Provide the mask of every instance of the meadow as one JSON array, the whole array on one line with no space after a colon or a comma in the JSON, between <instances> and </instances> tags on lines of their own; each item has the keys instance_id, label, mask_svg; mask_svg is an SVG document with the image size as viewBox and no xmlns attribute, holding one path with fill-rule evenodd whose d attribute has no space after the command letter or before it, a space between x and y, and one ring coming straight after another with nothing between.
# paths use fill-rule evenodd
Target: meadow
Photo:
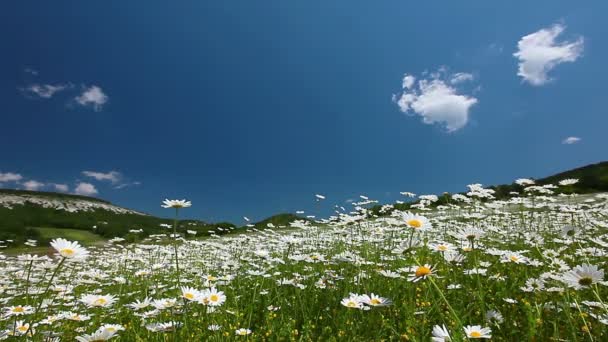
<instances>
[{"instance_id":1,"label":"meadow","mask_svg":"<svg viewBox=\"0 0 608 342\"><path fill-rule=\"evenodd\" d=\"M494 199L493 190L470 184L468 193L453 195L446 205L434 205L436 195L419 196L420 201L405 212L388 205L380 209L387 216L372 216L364 200L350 213L344 212L320 223L296 220L287 231L273 228L236 235L208 234L204 239L176 228L173 233L152 235L137 244L114 239L102 246L85 246L58 237L51 242L51 255L0 255L0 302L2 309L0 339L46 341L365 341L457 341L477 339L500 341L608 341L608 283L605 279L608 243L608 194L579 196L575 194L555 196L554 189L574 185L576 180L562 180L559 185L535 185L532 180L519 179L524 190L503 201ZM165 201L165 205L177 215L191 204L183 201Z\"/></svg>"}]
</instances>

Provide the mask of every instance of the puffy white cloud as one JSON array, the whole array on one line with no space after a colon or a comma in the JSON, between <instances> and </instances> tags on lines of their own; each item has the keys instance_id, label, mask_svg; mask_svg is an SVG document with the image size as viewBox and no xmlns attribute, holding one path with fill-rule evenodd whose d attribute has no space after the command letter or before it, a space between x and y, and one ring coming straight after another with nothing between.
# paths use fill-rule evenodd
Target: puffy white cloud
<instances>
[{"instance_id":1,"label":"puffy white cloud","mask_svg":"<svg viewBox=\"0 0 608 342\"><path fill-rule=\"evenodd\" d=\"M55 183L51 184L54 188L57 191L61 192L65 192L65 193L69 192L69 189L68 185L64 184L58 184Z\"/></svg>"},{"instance_id":2,"label":"puffy white cloud","mask_svg":"<svg viewBox=\"0 0 608 342\"><path fill-rule=\"evenodd\" d=\"M75 194L88 196L95 195L98 193L98 192L94 185L89 183L81 182L79 183L78 183L74 191Z\"/></svg>"},{"instance_id":3,"label":"puffy white cloud","mask_svg":"<svg viewBox=\"0 0 608 342\"><path fill-rule=\"evenodd\" d=\"M548 73L559 64L567 62L575 62L581 55L583 50L584 40L582 36L573 41L569 41L557 42L557 38L565 29L565 25L557 24L547 28L543 28L538 31L522 37L518 43L518 51L513 54L519 61L518 75L531 84L537 86L542 85L550 81Z\"/></svg>"},{"instance_id":4,"label":"puffy white cloud","mask_svg":"<svg viewBox=\"0 0 608 342\"><path fill-rule=\"evenodd\" d=\"M24 88L19 88L23 93L28 96L37 97L47 99L52 98L55 94L71 87L71 84L59 84L55 85L47 84L32 84Z\"/></svg>"},{"instance_id":5,"label":"puffy white cloud","mask_svg":"<svg viewBox=\"0 0 608 342\"><path fill-rule=\"evenodd\" d=\"M581 138L573 136L569 136L571 137L568 137L563 140L562 139L562 144L573 144L577 143L581 141Z\"/></svg>"},{"instance_id":6,"label":"puffy white cloud","mask_svg":"<svg viewBox=\"0 0 608 342\"><path fill-rule=\"evenodd\" d=\"M97 180L98 181L110 181L111 183L115 183L119 182L122 178L122 174L120 172L116 171L111 171L106 173L93 171L84 171L81 173L85 176L93 178Z\"/></svg>"},{"instance_id":7,"label":"puffy white cloud","mask_svg":"<svg viewBox=\"0 0 608 342\"><path fill-rule=\"evenodd\" d=\"M407 113L413 113L422 117L422 121L427 124L439 123L445 126L448 132L453 132L465 126L468 121L470 108L478 102L477 98L469 95L460 94L456 86L468 81L474 80L472 74L464 73L448 74L447 69L442 67L438 72L432 73L425 79L420 79L417 83L413 81L413 76L406 74L403 80L403 91L401 94L393 95L393 101L396 102L402 112Z\"/></svg>"},{"instance_id":8,"label":"puffy white cloud","mask_svg":"<svg viewBox=\"0 0 608 342\"><path fill-rule=\"evenodd\" d=\"M26 182L25 182L22 184L26 190L34 191L38 191L40 188L44 187L45 184L34 180L30 180Z\"/></svg>"},{"instance_id":9,"label":"puffy white cloud","mask_svg":"<svg viewBox=\"0 0 608 342\"><path fill-rule=\"evenodd\" d=\"M81 94L74 99L77 103L83 106L90 106L96 111L100 111L107 102L109 98L103 91L100 87L93 85L91 87L85 88Z\"/></svg>"},{"instance_id":10,"label":"puffy white cloud","mask_svg":"<svg viewBox=\"0 0 608 342\"><path fill-rule=\"evenodd\" d=\"M6 173L1 173L0 171L0 182L17 182L24 178L22 176L22 175L15 173L10 172Z\"/></svg>"}]
</instances>

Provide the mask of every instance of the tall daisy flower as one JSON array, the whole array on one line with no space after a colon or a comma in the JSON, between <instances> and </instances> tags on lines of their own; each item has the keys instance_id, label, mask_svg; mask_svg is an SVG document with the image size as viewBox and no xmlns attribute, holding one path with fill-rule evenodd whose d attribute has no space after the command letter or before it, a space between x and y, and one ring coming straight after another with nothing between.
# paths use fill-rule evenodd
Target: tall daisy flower
<instances>
[{"instance_id":1,"label":"tall daisy flower","mask_svg":"<svg viewBox=\"0 0 608 342\"><path fill-rule=\"evenodd\" d=\"M51 241L51 246L58 252L61 257L68 259L73 259L78 260L86 258L89 254L89 252L77 242L73 241L69 241L62 238L58 238Z\"/></svg>"},{"instance_id":2,"label":"tall daisy flower","mask_svg":"<svg viewBox=\"0 0 608 342\"><path fill-rule=\"evenodd\" d=\"M436 324L433 328L432 333L432 338L431 338L433 342L442 342L451 341L451 339L448 331L445 325L440 326Z\"/></svg>"},{"instance_id":3,"label":"tall daisy flower","mask_svg":"<svg viewBox=\"0 0 608 342\"><path fill-rule=\"evenodd\" d=\"M578 266L562 275L562 281L568 285L568 286L578 290L579 289L588 288L592 285L597 283L603 280L604 276L604 271L599 269L596 265L583 264Z\"/></svg>"},{"instance_id":4,"label":"tall daisy flower","mask_svg":"<svg viewBox=\"0 0 608 342\"><path fill-rule=\"evenodd\" d=\"M408 213L403 214L402 220L406 223L407 227L411 228L416 231L423 231L432 228L432 224L430 222L426 217L419 215L413 214L408 212Z\"/></svg>"},{"instance_id":5,"label":"tall daisy flower","mask_svg":"<svg viewBox=\"0 0 608 342\"><path fill-rule=\"evenodd\" d=\"M482 328L480 325L475 325L473 326L469 325L464 327L464 329L465 333L468 338L477 339L487 339L491 338L491 328L487 327Z\"/></svg>"},{"instance_id":6,"label":"tall daisy flower","mask_svg":"<svg viewBox=\"0 0 608 342\"><path fill-rule=\"evenodd\" d=\"M428 264L424 264L426 265L412 267L411 270L412 273L408 276L408 280L414 282L416 282L422 279L426 279L428 277L433 276L435 275L435 271L433 267Z\"/></svg>"}]
</instances>

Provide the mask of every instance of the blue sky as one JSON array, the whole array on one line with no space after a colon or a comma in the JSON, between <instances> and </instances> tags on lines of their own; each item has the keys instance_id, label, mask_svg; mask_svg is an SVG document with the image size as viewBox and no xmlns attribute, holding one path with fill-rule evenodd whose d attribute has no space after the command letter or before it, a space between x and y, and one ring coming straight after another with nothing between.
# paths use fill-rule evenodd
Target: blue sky
<instances>
[{"instance_id":1,"label":"blue sky","mask_svg":"<svg viewBox=\"0 0 608 342\"><path fill-rule=\"evenodd\" d=\"M605 27L606 2L509 1L505 2L474 1L430 3L398 1L274 1L87 1L19 1L0 4L0 104L2 120L0 176L2 187L90 193L124 206L159 215L168 215L159 207L163 198L188 198L194 203L187 216L211 221L228 220L241 224L243 214L256 220L279 212L305 210L308 214L329 213L328 208L362 194L386 203L398 199L400 190L421 194L462 191L469 183L509 183L519 177L540 177L571 168L608 159L608 120L603 83L607 76L608 45ZM321 208L314 202L315 192L328 197Z\"/></svg>"}]
</instances>

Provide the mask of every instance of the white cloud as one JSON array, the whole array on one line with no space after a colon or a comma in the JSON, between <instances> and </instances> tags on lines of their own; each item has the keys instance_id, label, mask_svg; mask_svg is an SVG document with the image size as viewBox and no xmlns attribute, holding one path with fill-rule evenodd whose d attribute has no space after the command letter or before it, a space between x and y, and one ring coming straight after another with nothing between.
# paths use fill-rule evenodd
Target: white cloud
<instances>
[{"instance_id":1,"label":"white cloud","mask_svg":"<svg viewBox=\"0 0 608 342\"><path fill-rule=\"evenodd\" d=\"M416 80L416 79L414 76L406 74L403 79L403 83L402 85L403 89L410 89L414 84Z\"/></svg>"},{"instance_id":2,"label":"white cloud","mask_svg":"<svg viewBox=\"0 0 608 342\"><path fill-rule=\"evenodd\" d=\"M427 124L439 123L446 126L448 132L453 132L465 126L468 121L470 108L478 102L477 98L467 95L459 94L458 90L455 86L474 79L470 73L458 73L448 76L447 69L442 67L438 72L431 73L429 78L419 80L416 85L405 79L412 76L405 74L403 82L403 92L399 95L394 95L393 99L397 104L402 112L407 113L414 113L422 117L422 121Z\"/></svg>"},{"instance_id":3,"label":"white cloud","mask_svg":"<svg viewBox=\"0 0 608 342\"><path fill-rule=\"evenodd\" d=\"M29 96L42 98L47 99L52 98L55 94L71 87L71 85L67 84L59 84L55 85L47 84L33 84L20 89L25 95Z\"/></svg>"},{"instance_id":4,"label":"white cloud","mask_svg":"<svg viewBox=\"0 0 608 342\"><path fill-rule=\"evenodd\" d=\"M81 182L79 183L78 183L74 191L75 194L88 196L95 195L98 193L98 192L94 185L89 183Z\"/></svg>"},{"instance_id":5,"label":"white cloud","mask_svg":"<svg viewBox=\"0 0 608 342\"><path fill-rule=\"evenodd\" d=\"M110 181L111 183L115 183L119 182L122 178L122 174L120 172L116 171L111 171L107 173L98 172L92 171L84 171L81 173L85 176L93 178L97 180L98 181Z\"/></svg>"},{"instance_id":6,"label":"white cloud","mask_svg":"<svg viewBox=\"0 0 608 342\"><path fill-rule=\"evenodd\" d=\"M559 64L566 62L573 62L581 56L583 49L584 38L580 37L573 41L556 42L557 37L565 30L565 25L557 24L548 28L544 28L538 31L522 37L518 43L518 51L513 54L519 61L519 66L518 75L531 84L537 86L542 85L550 81L548 73Z\"/></svg>"},{"instance_id":7,"label":"white cloud","mask_svg":"<svg viewBox=\"0 0 608 342\"><path fill-rule=\"evenodd\" d=\"M24 189L32 191L37 191L45 185L45 184L34 180L30 180L26 182L25 181L22 185L26 188Z\"/></svg>"},{"instance_id":8,"label":"white cloud","mask_svg":"<svg viewBox=\"0 0 608 342\"><path fill-rule=\"evenodd\" d=\"M40 73L38 71L32 68L26 68L25 67L24 72L32 75L36 76Z\"/></svg>"},{"instance_id":9,"label":"white cloud","mask_svg":"<svg viewBox=\"0 0 608 342\"><path fill-rule=\"evenodd\" d=\"M450 83L454 85L457 84L473 80L473 75L469 73L460 72L453 75L450 80Z\"/></svg>"},{"instance_id":10,"label":"white cloud","mask_svg":"<svg viewBox=\"0 0 608 342\"><path fill-rule=\"evenodd\" d=\"M100 87L93 85L88 88L85 88L81 95L76 97L74 100L79 104L83 106L90 106L96 111L100 111L107 102L109 98L103 91Z\"/></svg>"},{"instance_id":11,"label":"white cloud","mask_svg":"<svg viewBox=\"0 0 608 342\"><path fill-rule=\"evenodd\" d=\"M563 140L562 139L562 144L573 144L577 143L581 141L581 138L573 136L569 136L571 137L568 137Z\"/></svg>"},{"instance_id":12,"label":"white cloud","mask_svg":"<svg viewBox=\"0 0 608 342\"><path fill-rule=\"evenodd\" d=\"M58 184L52 183L54 184L51 184L54 188L57 191L66 193L69 192L69 188L68 185L64 184Z\"/></svg>"},{"instance_id":13,"label":"white cloud","mask_svg":"<svg viewBox=\"0 0 608 342\"><path fill-rule=\"evenodd\" d=\"M137 181L133 181L135 182L123 183L118 185L113 188L116 189L122 189L128 187L134 186L138 186L141 185L141 182Z\"/></svg>"},{"instance_id":14,"label":"white cloud","mask_svg":"<svg viewBox=\"0 0 608 342\"><path fill-rule=\"evenodd\" d=\"M19 174L9 172L7 173L1 173L0 171L0 182L15 182L20 181L23 177Z\"/></svg>"}]
</instances>

